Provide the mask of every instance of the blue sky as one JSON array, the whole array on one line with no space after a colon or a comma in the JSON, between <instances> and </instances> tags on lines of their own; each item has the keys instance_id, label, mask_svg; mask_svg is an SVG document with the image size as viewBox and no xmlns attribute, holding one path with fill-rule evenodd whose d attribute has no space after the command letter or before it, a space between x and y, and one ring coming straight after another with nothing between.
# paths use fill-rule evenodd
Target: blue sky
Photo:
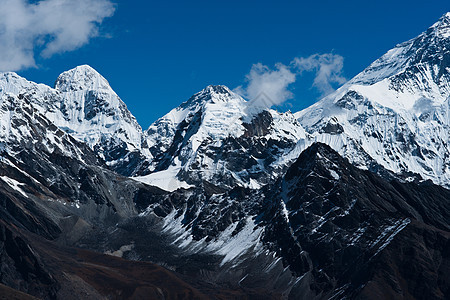
<instances>
[{"instance_id":1,"label":"blue sky","mask_svg":"<svg viewBox=\"0 0 450 300\"><path fill-rule=\"evenodd\" d=\"M284 0L274 1L114 1L114 7L108 5L109 0L84 0L77 3L97 3L99 11L86 15L85 22L79 26L86 34L70 31L65 38L61 35L61 47L53 46L54 51L46 50L55 37L48 30L28 38L33 44L34 67L20 67L16 71L27 79L52 85L60 73L81 64L88 64L95 68L106 78L145 129L152 122L209 84L224 84L233 89L239 86L247 87L246 77L254 65L259 63L268 67L255 73L279 71L274 64L280 63L286 66L298 58L319 58L326 53L330 57L343 59L343 65L338 66L332 86L336 88L340 84L342 76L349 79L361 71L374 60L399 43L414 37L429 27L450 9L450 1L288 1ZM318 70L304 68L305 72L297 72L295 82L289 83L290 98L279 109L299 110L314 103L324 93L318 85L312 86ZM104 20L93 28L84 26L93 20ZM18 0L1 0L7 4ZM62 32L58 26L53 32ZM75 16L73 20L79 20L81 16Z\"/></svg>"}]
</instances>

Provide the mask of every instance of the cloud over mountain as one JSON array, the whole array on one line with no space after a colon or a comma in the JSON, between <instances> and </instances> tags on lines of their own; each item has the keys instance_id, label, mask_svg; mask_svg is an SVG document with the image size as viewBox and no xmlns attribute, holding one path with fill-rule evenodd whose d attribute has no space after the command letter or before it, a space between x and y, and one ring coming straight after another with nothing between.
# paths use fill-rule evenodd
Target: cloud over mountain
<instances>
[{"instance_id":1,"label":"cloud over mountain","mask_svg":"<svg viewBox=\"0 0 450 300\"><path fill-rule=\"evenodd\" d=\"M0 0L0 54L0 71L15 71L36 66L35 57L37 55L47 58L55 54L74 50L88 43L90 39L99 35L99 27L105 18L110 17L114 14L115 6L110 0L80 0L76 1L66 0L47 0L30 2L23 0Z\"/></svg>"},{"instance_id":2,"label":"cloud over mountain","mask_svg":"<svg viewBox=\"0 0 450 300\"><path fill-rule=\"evenodd\" d=\"M315 87L321 92L323 96L327 95L334 91L332 84L336 83L340 85L346 82L346 79L342 76L343 62L344 60L342 56L330 53L324 54L314 54L306 58L302 57L294 59L293 64L297 69L300 74L305 71L310 72L315 72L315 77L313 85Z\"/></svg>"},{"instance_id":3,"label":"cloud over mountain","mask_svg":"<svg viewBox=\"0 0 450 300\"><path fill-rule=\"evenodd\" d=\"M306 72L314 72L314 80L312 86L316 88L323 96L327 95L334 91L334 85L341 85L347 81L342 74L344 58L340 55L329 53L323 54L314 54L308 57L295 57L288 66L281 63L276 63L274 70L261 63L254 64L249 72L246 76L246 86L240 86L234 90L244 97L260 106L269 107L282 104L285 101L294 97L289 88L300 77ZM258 101L258 99L264 99L264 101Z\"/></svg>"}]
</instances>

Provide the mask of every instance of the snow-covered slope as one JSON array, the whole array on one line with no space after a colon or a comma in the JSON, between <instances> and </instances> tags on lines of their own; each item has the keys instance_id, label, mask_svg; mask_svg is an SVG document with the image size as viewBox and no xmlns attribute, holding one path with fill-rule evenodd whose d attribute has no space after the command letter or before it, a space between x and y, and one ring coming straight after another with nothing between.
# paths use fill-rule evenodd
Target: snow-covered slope
<instances>
[{"instance_id":1,"label":"snow-covered slope","mask_svg":"<svg viewBox=\"0 0 450 300\"><path fill-rule=\"evenodd\" d=\"M450 118L450 13L447 13L435 24L419 36L395 47L335 92L312 106L296 114L299 121L315 140L328 144L358 166L369 169L372 159L391 171L404 174L412 172L445 186L450 186L450 146L449 142Z\"/></svg>"},{"instance_id":2,"label":"snow-covered slope","mask_svg":"<svg viewBox=\"0 0 450 300\"><path fill-rule=\"evenodd\" d=\"M286 165L277 164L277 158L292 150L298 140L305 139L305 133L303 129L290 112L282 114L269 109L256 111L252 105L224 86L209 86L151 125L145 134L146 144L153 158L150 165L140 171L144 176L137 178L153 185L165 181L169 186L160 186L166 189L172 190L187 184L199 184L205 181L221 188L228 188L236 185L256 188L274 179Z\"/></svg>"}]
</instances>

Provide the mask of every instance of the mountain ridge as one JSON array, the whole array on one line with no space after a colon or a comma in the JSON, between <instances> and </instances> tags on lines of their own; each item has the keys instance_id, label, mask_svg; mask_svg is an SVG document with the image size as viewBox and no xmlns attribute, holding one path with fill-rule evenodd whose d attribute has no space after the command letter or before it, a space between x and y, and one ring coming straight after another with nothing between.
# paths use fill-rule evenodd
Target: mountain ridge
<instances>
[{"instance_id":1,"label":"mountain ridge","mask_svg":"<svg viewBox=\"0 0 450 300\"><path fill-rule=\"evenodd\" d=\"M204 181L227 188L235 184L257 188L273 179L263 177L259 178L262 170L269 166L270 172L283 169L300 154L303 149L314 142L325 142L362 168L370 169L374 162L404 178L420 177L447 186L450 181L446 157L450 157L450 150L445 141L449 126L448 122L450 86L449 68L445 63L450 56L448 31L450 20L448 13L418 37L398 45L368 67L335 92L308 108L294 114L297 121L287 113L283 115L267 108L253 107L254 103L243 99L224 86L208 86L153 123L147 130L143 130L118 96L114 93L105 79L89 66L83 65L60 74L55 86L60 89L60 93L38 86L31 87L31 99L41 98L54 99L55 104L46 104L41 110L60 127L87 143L96 150L112 169L124 175L135 176L144 182L171 189L200 183ZM249 143L254 120L264 127L265 137L261 136L258 143L284 143L276 145L279 150L276 158L254 156L253 162L247 160L247 169L257 168L246 174L232 166L233 162L224 157L207 157L209 153L223 143L238 143L245 147ZM213 175L220 169L221 180ZM201 166L216 165L213 169L205 169ZM160 182L173 181L172 187ZM401 153L400 160L396 159L394 153ZM4 83L2 91L10 85ZM87 130L93 125L96 130ZM161 155L168 150L171 154ZM85 99L80 102L72 99Z\"/></svg>"}]
</instances>

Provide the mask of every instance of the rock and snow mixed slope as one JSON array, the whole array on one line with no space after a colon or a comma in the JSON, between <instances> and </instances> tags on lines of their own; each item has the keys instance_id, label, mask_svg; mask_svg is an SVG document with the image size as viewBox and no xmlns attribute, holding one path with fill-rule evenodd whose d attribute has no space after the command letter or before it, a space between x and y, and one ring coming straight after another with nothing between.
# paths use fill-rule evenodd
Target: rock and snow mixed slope
<instances>
[{"instance_id":1,"label":"rock and snow mixed slope","mask_svg":"<svg viewBox=\"0 0 450 300\"><path fill-rule=\"evenodd\" d=\"M96 155L86 151L86 145L65 132L59 128L36 108L35 106L22 95L5 94L0 97L0 142L2 154L19 155L23 152L36 152L37 154L48 153L59 153L81 162L92 163L98 162Z\"/></svg>"},{"instance_id":2,"label":"rock and snow mixed slope","mask_svg":"<svg viewBox=\"0 0 450 300\"><path fill-rule=\"evenodd\" d=\"M200 184L206 182L222 189L228 189L237 185L247 187L258 188L265 184L274 180L286 166L278 163L278 158L291 151L299 140L305 139L305 133L303 129L290 112L280 113L269 109L256 111L251 102L246 101L224 86L209 86L151 125L145 134L146 145L153 157L150 164L140 171L144 175L138 179L151 184L156 184L160 181L170 182L173 186L161 186L173 190L184 182L182 186Z\"/></svg>"},{"instance_id":3,"label":"rock and snow mixed slope","mask_svg":"<svg viewBox=\"0 0 450 300\"><path fill-rule=\"evenodd\" d=\"M335 92L312 106L296 114L299 121L316 141L327 143L358 166L369 169L373 160L397 174L417 173L424 179L430 179L443 186L450 186L450 146L449 142L450 118L450 13L447 13L435 24L416 38L398 45L372 64L366 69Z\"/></svg>"},{"instance_id":4,"label":"rock and snow mixed slope","mask_svg":"<svg viewBox=\"0 0 450 300\"><path fill-rule=\"evenodd\" d=\"M417 183L402 183L396 180L388 181L368 171L357 168L325 144L315 143L303 151L300 156L277 181L258 190L238 187L221 194L208 194L201 187L175 191L158 198L141 198L137 206L142 218L155 216L163 219L160 230L168 236L171 244L191 255L206 255L215 254L221 256L215 281L243 287L261 287L261 283L271 290L281 292L285 297L315 299L343 299L363 295L370 298L377 294L378 287L386 295L397 297L404 295L419 299L429 297L438 299L447 294L444 273L438 270L448 262L445 252L449 229L450 191L429 182ZM157 258L164 264L181 271L169 253ZM129 255L137 255L150 252L138 242ZM421 273L436 274L427 278L419 279ZM196 267L205 268L204 264L195 261ZM432 253L438 264L425 253ZM414 270L408 268L412 261Z\"/></svg>"}]
</instances>

